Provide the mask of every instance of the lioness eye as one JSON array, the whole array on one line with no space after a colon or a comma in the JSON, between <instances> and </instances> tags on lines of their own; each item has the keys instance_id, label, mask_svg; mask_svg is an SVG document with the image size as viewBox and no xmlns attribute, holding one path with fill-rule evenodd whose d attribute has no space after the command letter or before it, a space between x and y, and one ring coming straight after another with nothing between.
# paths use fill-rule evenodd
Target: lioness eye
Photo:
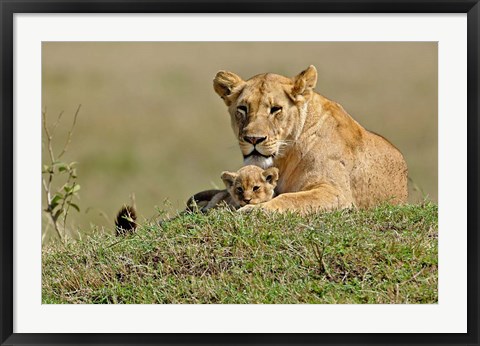
<instances>
[{"instance_id":1,"label":"lioness eye","mask_svg":"<svg viewBox=\"0 0 480 346\"><path fill-rule=\"evenodd\" d=\"M239 106L236 108L238 109L236 110L244 115L248 114L247 113L247 107L245 106Z\"/></svg>"},{"instance_id":2,"label":"lioness eye","mask_svg":"<svg viewBox=\"0 0 480 346\"><path fill-rule=\"evenodd\" d=\"M271 114L275 114L281 111L282 109L282 107L278 106L273 106L272 108L271 106L270 112Z\"/></svg>"},{"instance_id":3,"label":"lioness eye","mask_svg":"<svg viewBox=\"0 0 480 346\"><path fill-rule=\"evenodd\" d=\"M257 191L259 188L259 186L254 186L253 189L253 191Z\"/></svg>"},{"instance_id":4,"label":"lioness eye","mask_svg":"<svg viewBox=\"0 0 480 346\"><path fill-rule=\"evenodd\" d=\"M239 188L236 188L236 192L239 194L243 193L243 189L241 187L237 187Z\"/></svg>"}]
</instances>

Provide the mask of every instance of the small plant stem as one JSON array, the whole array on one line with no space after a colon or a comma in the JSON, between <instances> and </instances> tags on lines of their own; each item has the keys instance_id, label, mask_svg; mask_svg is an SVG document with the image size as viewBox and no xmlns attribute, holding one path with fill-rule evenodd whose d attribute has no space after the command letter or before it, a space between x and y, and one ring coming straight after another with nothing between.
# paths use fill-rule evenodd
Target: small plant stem
<instances>
[{"instance_id":1,"label":"small plant stem","mask_svg":"<svg viewBox=\"0 0 480 346\"><path fill-rule=\"evenodd\" d=\"M45 211L48 215L61 242L65 244L67 233L67 229L66 225L68 214L72 205L71 201L76 193L76 174L72 164L67 164L58 160L65 154L71 141L73 132L76 125L77 119L81 106L79 105L74 115L74 118L65 143L59 155L56 157L53 147L53 136L56 129L60 123L64 112L60 112L57 119L49 129L47 122L46 108L42 112L42 116L43 128L46 134L47 148L51 163L46 169L42 169L42 174L48 174L48 179L42 179L44 189L46 194L47 204ZM52 182L57 175L64 171L68 172L67 182L59 189L52 191ZM78 211L78 207L75 204L75 207ZM66 190L62 193L61 189ZM60 222L63 219L63 225ZM62 213L64 217L61 219Z\"/></svg>"},{"instance_id":2,"label":"small plant stem","mask_svg":"<svg viewBox=\"0 0 480 346\"><path fill-rule=\"evenodd\" d=\"M52 171L53 169L53 164L55 160L54 155L52 144L52 136L48 128L46 118L46 111L43 111L42 114L43 121L43 125L47 138L48 146L48 150L52 166L49 173L48 186L45 182L45 180L42 180L47 197L47 208L46 210L49 215L52 222L55 230L60 241L63 241L63 238L58 227L56 220L53 214L53 211L51 207L51 184L53 177ZM60 113L59 120L61 116Z\"/></svg>"},{"instance_id":3,"label":"small plant stem","mask_svg":"<svg viewBox=\"0 0 480 346\"><path fill-rule=\"evenodd\" d=\"M60 122L61 119L63 114L64 114L64 111L61 111L58 116L57 120L52 126L51 132L53 133Z\"/></svg>"},{"instance_id":4,"label":"small plant stem","mask_svg":"<svg viewBox=\"0 0 480 346\"><path fill-rule=\"evenodd\" d=\"M43 123L43 125L45 132L47 136L48 148L49 155L50 155L51 162L52 166L55 160L54 157L54 154L52 146L52 135L51 135L47 125L46 118L46 113L44 110L42 113Z\"/></svg>"},{"instance_id":5,"label":"small plant stem","mask_svg":"<svg viewBox=\"0 0 480 346\"><path fill-rule=\"evenodd\" d=\"M60 159L66 152L71 141L71 139L75 125L76 125L77 117L81 107L81 105L80 103L74 115L74 117L71 128L68 133L67 141L66 142L62 151L58 156L58 159Z\"/></svg>"},{"instance_id":6,"label":"small plant stem","mask_svg":"<svg viewBox=\"0 0 480 346\"><path fill-rule=\"evenodd\" d=\"M46 210L50 218L58 237L60 241L63 241L61 234L54 216L52 213L51 207L51 198L50 191L45 182L45 180L41 180L43 181L44 188L46 192L47 196L47 208Z\"/></svg>"},{"instance_id":7,"label":"small plant stem","mask_svg":"<svg viewBox=\"0 0 480 346\"><path fill-rule=\"evenodd\" d=\"M71 195L63 199L62 205L61 208L65 210L63 220L63 224L64 232L66 233L66 222L68 214L70 207L70 203L67 203L70 202L73 198L73 192ZM68 185L72 177L70 173L66 184L68 187ZM74 189L75 185L75 181L72 186L72 189ZM64 209L65 207L66 204L66 209ZM68 201L67 200L68 197ZM65 235L66 238L66 234Z\"/></svg>"}]
</instances>

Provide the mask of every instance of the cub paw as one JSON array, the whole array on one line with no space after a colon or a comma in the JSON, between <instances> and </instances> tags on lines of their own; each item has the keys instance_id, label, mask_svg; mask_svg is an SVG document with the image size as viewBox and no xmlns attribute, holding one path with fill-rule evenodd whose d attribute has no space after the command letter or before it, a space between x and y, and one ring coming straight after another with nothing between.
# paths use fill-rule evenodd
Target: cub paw
<instances>
[{"instance_id":1,"label":"cub paw","mask_svg":"<svg viewBox=\"0 0 480 346\"><path fill-rule=\"evenodd\" d=\"M259 204L255 205L248 204L238 209L237 211L241 213L249 213L256 209L260 209L260 205Z\"/></svg>"}]
</instances>

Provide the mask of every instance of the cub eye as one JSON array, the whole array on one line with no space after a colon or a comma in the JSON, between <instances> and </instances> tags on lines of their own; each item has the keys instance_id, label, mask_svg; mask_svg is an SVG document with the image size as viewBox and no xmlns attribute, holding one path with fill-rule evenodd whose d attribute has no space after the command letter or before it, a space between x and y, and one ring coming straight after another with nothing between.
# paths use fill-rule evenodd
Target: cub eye
<instances>
[{"instance_id":1,"label":"cub eye","mask_svg":"<svg viewBox=\"0 0 480 346\"><path fill-rule=\"evenodd\" d=\"M260 187L258 186L254 186L253 189L253 191L257 191Z\"/></svg>"},{"instance_id":2,"label":"cub eye","mask_svg":"<svg viewBox=\"0 0 480 346\"><path fill-rule=\"evenodd\" d=\"M270 114L274 114L279 113L282 109L282 107L278 106L273 106L272 108L271 106L270 113Z\"/></svg>"},{"instance_id":3,"label":"cub eye","mask_svg":"<svg viewBox=\"0 0 480 346\"><path fill-rule=\"evenodd\" d=\"M238 106L237 109L237 111L244 115L248 114L247 113L247 107L245 106Z\"/></svg>"},{"instance_id":4,"label":"cub eye","mask_svg":"<svg viewBox=\"0 0 480 346\"><path fill-rule=\"evenodd\" d=\"M237 187L239 188L236 188L236 192L239 194L243 193L243 189L241 187Z\"/></svg>"}]
</instances>

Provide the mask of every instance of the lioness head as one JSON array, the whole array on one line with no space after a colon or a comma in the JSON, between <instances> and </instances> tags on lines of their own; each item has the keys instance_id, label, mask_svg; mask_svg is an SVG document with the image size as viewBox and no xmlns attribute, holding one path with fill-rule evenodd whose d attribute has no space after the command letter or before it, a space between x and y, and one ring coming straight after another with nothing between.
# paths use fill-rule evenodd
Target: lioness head
<instances>
[{"instance_id":1,"label":"lioness head","mask_svg":"<svg viewBox=\"0 0 480 346\"><path fill-rule=\"evenodd\" d=\"M221 177L226 187L234 202L240 206L244 206L248 204L257 204L268 201L273 198L275 188L279 177L277 168L273 167L264 170L256 166L250 165L242 167L238 172L223 172Z\"/></svg>"},{"instance_id":2,"label":"lioness head","mask_svg":"<svg viewBox=\"0 0 480 346\"><path fill-rule=\"evenodd\" d=\"M279 75L268 73L255 76L245 81L233 72L223 71L218 72L214 79L214 89L227 105L231 118L232 127L237 138L243 155L245 164L251 164L266 168L272 166L276 157L280 157L286 146L291 145L299 136L304 126L306 114L306 108L311 98L317 79L317 72L314 66L311 66L293 78L289 78Z\"/></svg>"}]
</instances>

